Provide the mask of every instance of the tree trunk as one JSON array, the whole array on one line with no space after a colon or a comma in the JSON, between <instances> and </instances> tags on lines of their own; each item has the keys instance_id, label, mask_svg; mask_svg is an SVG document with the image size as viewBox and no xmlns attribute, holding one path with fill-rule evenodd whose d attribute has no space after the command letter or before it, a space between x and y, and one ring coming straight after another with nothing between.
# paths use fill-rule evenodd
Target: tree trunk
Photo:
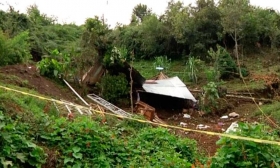
<instances>
[{"instance_id":1,"label":"tree trunk","mask_svg":"<svg viewBox=\"0 0 280 168\"><path fill-rule=\"evenodd\" d=\"M238 69L240 78L243 78L241 71L240 64L239 56L238 49L238 43L236 29L234 33L235 48L235 57L236 55Z\"/></svg>"},{"instance_id":2,"label":"tree trunk","mask_svg":"<svg viewBox=\"0 0 280 168\"><path fill-rule=\"evenodd\" d=\"M131 62L130 66L131 64L130 69L130 97L131 109L132 114L134 109L133 108L133 83L132 72L133 64L134 52L131 54L133 54L132 57Z\"/></svg>"}]
</instances>

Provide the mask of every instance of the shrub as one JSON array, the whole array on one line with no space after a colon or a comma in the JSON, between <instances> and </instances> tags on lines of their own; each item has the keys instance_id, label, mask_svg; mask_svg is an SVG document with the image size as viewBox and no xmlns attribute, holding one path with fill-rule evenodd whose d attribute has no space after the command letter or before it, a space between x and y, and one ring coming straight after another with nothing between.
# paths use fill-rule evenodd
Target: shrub
<instances>
[{"instance_id":1,"label":"shrub","mask_svg":"<svg viewBox=\"0 0 280 168\"><path fill-rule=\"evenodd\" d=\"M221 146L218 150L216 154L212 159L211 167L215 168L218 167L224 168L223 167L241 168L244 167L280 167L280 147L275 145L264 144L260 144L255 142L249 141L239 140L223 137L216 143ZM231 133L236 135L255 138L260 139L272 140L273 141L278 140L279 142L279 137L268 127L260 124L258 125L252 125L243 123L239 123L239 127L237 131Z\"/></svg>"},{"instance_id":2,"label":"shrub","mask_svg":"<svg viewBox=\"0 0 280 168\"><path fill-rule=\"evenodd\" d=\"M15 122L8 117L3 115L3 114L0 110L0 150L1 148L0 155L0 164L4 167L40 167L45 161L46 156L42 148L38 146L34 143L28 137L29 126L27 124L19 123Z\"/></svg>"},{"instance_id":3,"label":"shrub","mask_svg":"<svg viewBox=\"0 0 280 168\"><path fill-rule=\"evenodd\" d=\"M150 126L145 126L138 128L129 126L129 127L124 126L128 123L122 124L123 121L119 121L119 125L111 126L104 124L101 125L102 122L95 121L85 116L82 116L75 119L74 122L70 122L62 118L54 120L45 131L40 134L40 140L50 148L54 148L61 154L58 158L59 167L141 167L190 167L197 156L196 142L194 140L184 139L179 139L174 135L170 134L167 129L161 128L154 128Z\"/></svg>"},{"instance_id":4,"label":"shrub","mask_svg":"<svg viewBox=\"0 0 280 168\"><path fill-rule=\"evenodd\" d=\"M105 99L112 102L115 102L120 98L124 96L128 95L129 91L128 84L128 82L125 75L123 74L117 75L111 75L107 74L102 78L100 82L97 86L101 89L101 96Z\"/></svg>"},{"instance_id":5,"label":"shrub","mask_svg":"<svg viewBox=\"0 0 280 168\"><path fill-rule=\"evenodd\" d=\"M210 82L218 82L219 81L219 77L220 77L219 71L217 71L213 68L209 68L204 70L206 77L207 81Z\"/></svg>"},{"instance_id":6,"label":"shrub","mask_svg":"<svg viewBox=\"0 0 280 168\"><path fill-rule=\"evenodd\" d=\"M202 110L203 110L208 113L214 111L212 110L216 109L218 104L217 101L219 99L218 86L215 82L210 82L202 88L204 92L201 98L202 99L201 102Z\"/></svg>"},{"instance_id":7,"label":"shrub","mask_svg":"<svg viewBox=\"0 0 280 168\"><path fill-rule=\"evenodd\" d=\"M49 56L47 56L37 63L37 67L39 70L41 75L51 78L59 78L65 75L66 75L67 70L70 62L70 58L68 54L65 54L61 53L56 49L54 50L53 50Z\"/></svg>"},{"instance_id":8,"label":"shrub","mask_svg":"<svg viewBox=\"0 0 280 168\"><path fill-rule=\"evenodd\" d=\"M237 74L237 66L235 62L231 56L227 51L226 49L220 46L217 46L217 51L215 51L211 48L209 52L208 50L208 54L212 57L212 59L214 62L214 69L220 73L215 73L220 75L219 78L222 79L227 79L236 75L234 74Z\"/></svg>"},{"instance_id":9,"label":"shrub","mask_svg":"<svg viewBox=\"0 0 280 168\"><path fill-rule=\"evenodd\" d=\"M190 56L186 64L186 70L188 74L188 76L190 80L191 81L195 83L197 83L197 78L198 66L200 65L201 61L198 59L193 58L195 57Z\"/></svg>"},{"instance_id":10,"label":"shrub","mask_svg":"<svg viewBox=\"0 0 280 168\"><path fill-rule=\"evenodd\" d=\"M165 69L162 70L167 71L168 71L168 70L170 67L171 63L171 59L168 59L167 56L157 56L159 57L155 57L154 63L153 63L155 68L160 67Z\"/></svg>"},{"instance_id":11,"label":"shrub","mask_svg":"<svg viewBox=\"0 0 280 168\"><path fill-rule=\"evenodd\" d=\"M29 36L28 32L23 32L12 38L10 38L6 37L4 33L0 31L0 66L7 65L9 65L19 63L25 63L32 58L30 51Z\"/></svg>"}]
</instances>

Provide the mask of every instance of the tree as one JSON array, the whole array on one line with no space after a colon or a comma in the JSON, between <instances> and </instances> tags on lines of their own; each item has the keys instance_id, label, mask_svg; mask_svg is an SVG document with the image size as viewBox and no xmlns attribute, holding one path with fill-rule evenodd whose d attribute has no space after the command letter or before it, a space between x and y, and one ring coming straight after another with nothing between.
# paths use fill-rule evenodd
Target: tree
<instances>
[{"instance_id":1,"label":"tree","mask_svg":"<svg viewBox=\"0 0 280 168\"><path fill-rule=\"evenodd\" d=\"M168 1L168 6L163 17L163 21L170 26L171 30L170 30L172 34L175 38L178 43L186 43L188 39L187 40L185 35L190 31L189 25L190 17L189 9L188 7L184 7L184 5L182 2L178 1L179 2L175 2L172 0L169 3Z\"/></svg>"},{"instance_id":2,"label":"tree","mask_svg":"<svg viewBox=\"0 0 280 168\"><path fill-rule=\"evenodd\" d=\"M25 14L19 13L19 11L17 11L11 6L9 6L9 10L7 12L0 10L0 29L2 29L2 31L10 37L13 37L22 32L27 30L29 28L30 24L30 22L28 18Z\"/></svg>"},{"instance_id":3,"label":"tree","mask_svg":"<svg viewBox=\"0 0 280 168\"><path fill-rule=\"evenodd\" d=\"M220 12L215 4L214 0L197 0L196 2L196 6L191 6L190 9L191 16L192 16L189 23L191 30L191 32L187 37L191 39L189 43L189 47L192 54L196 56L200 56L200 58L205 60L207 55L207 51L212 47L215 47L217 43L220 39L220 36L222 32L221 19Z\"/></svg>"},{"instance_id":4,"label":"tree","mask_svg":"<svg viewBox=\"0 0 280 168\"><path fill-rule=\"evenodd\" d=\"M255 16L257 24L258 37L261 42L265 42L265 38L268 38L269 40L270 46L272 50L275 50L280 41L279 42L280 32L280 17L279 13L278 13L273 10L269 9L255 8L253 12L254 17Z\"/></svg>"},{"instance_id":5,"label":"tree","mask_svg":"<svg viewBox=\"0 0 280 168\"><path fill-rule=\"evenodd\" d=\"M86 70L90 67L97 63L101 64L102 61L106 53L111 50L111 42L108 36L110 32L110 31L107 24L106 24L96 16L95 18L88 18L83 26L84 27L84 31L81 38L81 54L78 54L74 59L74 63L77 68L78 66L80 75L83 75Z\"/></svg>"},{"instance_id":6,"label":"tree","mask_svg":"<svg viewBox=\"0 0 280 168\"><path fill-rule=\"evenodd\" d=\"M137 19L138 21L143 22L144 18L145 17L151 15L152 11L152 10L147 7L147 5L141 4L142 3L138 4L138 5L134 7L133 11L132 20L133 20ZM136 17L136 18L134 17L135 15Z\"/></svg>"},{"instance_id":7,"label":"tree","mask_svg":"<svg viewBox=\"0 0 280 168\"><path fill-rule=\"evenodd\" d=\"M239 68L239 74L242 79L242 76L239 57L238 48L239 41L243 38L244 24L243 25L244 19L244 15L245 17L248 13L250 9L249 0L221 0L219 5L222 16L221 24L222 24L224 32L224 34L229 34L233 39L235 43L235 56L237 60L237 64Z\"/></svg>"}]
</instances>

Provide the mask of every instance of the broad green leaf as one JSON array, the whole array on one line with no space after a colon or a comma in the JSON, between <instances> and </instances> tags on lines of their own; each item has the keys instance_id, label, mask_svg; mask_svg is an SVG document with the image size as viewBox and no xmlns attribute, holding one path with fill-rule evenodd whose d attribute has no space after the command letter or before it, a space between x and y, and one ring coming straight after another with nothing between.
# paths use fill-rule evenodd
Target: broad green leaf
<instances>
[{"instance_id":1,"label":"broad green leaf","mask_svg":"<svg viewBox=\"0 0 280 168\"><path fill-rule=\"evenodd\" d=\"M68 162L73 163L74 159L72 158L66 157L64 160L64 164L67 164Z\"/></svg>"},{"instance_id":2,"label":"broad green leaf","mask_svg":"<svg viewBox=\"0 0 280 168\"><path fill-rule=\"evenodd\" d=\"M35 148L36 146L37 145L31 142L27 141L26 143L28 147L30 147Z\"/></svg>"},{"instance_id":3,"label":"broad green leaf","mask_svg":"<svg viewBox=\"0 0 280 168\"><path fill-rule=\"evenodd\" d=\"M72 168L81 168L82 166L83 165L79 162L75 164Z\"/></svg>"},{"instance_id":4,"label":"broad green leaf","mask_svg":"<svg viewBox=\"0 0 280 168\"><path fill-rule=\"evenodd\" d=\"M4 123L0 123L0 128L1 130L4 126L5 127L6 124ZM1 117L1 116L0 115L0 117Z\"/></svg>"},{"instance_id":5,"label":"broad green leaf","mask_svg":"<svg viewBox=\"0 0 280 168\"><path fill-rule=\"evenodd\" d=\"M82 153L73 153L73 156L77 159L82 159L83 156Z\"/></svg>"},{"instance_id":6,"label":"broad green leaf","mask_svg":"<svg viewBox=\"0 0 280 168\"><path fill-rule=\"evenodd\" d=\"M11 166L12 168L13 164L12 161L1 161L2 164L4 168L7 168Z\"/></svg>"},{"instance_id":7,"label":"broad green leaf","mask_svg":"<svg viewBox=\"0 0 280 168\"><path fill-rule=\"evenodd\" d=\"M56 70L54 70L54 76L57 76L58 75L58 71Z\"/></svg>"},{"instance_id":8,"label":"broad green leaf","mask_svg":"<svg viewBox=\"0 0 280 168\"><path fill-rule=\"evenodd\" d=\"M23 163L25 163L26 159L26 157L24 153L16 153L16 158L18 159Z\"/></svg>"},{"instance_id":9,"label":"broad green leaf","mask_svg":"<svg viewBox=\"0 0 280 168\"><path fill-rule=\"evenodd\" d=\"M72 148L73 152L76 153L80 151L81 149L82 148L76 146Z\"/></svg>"}]
</instances>

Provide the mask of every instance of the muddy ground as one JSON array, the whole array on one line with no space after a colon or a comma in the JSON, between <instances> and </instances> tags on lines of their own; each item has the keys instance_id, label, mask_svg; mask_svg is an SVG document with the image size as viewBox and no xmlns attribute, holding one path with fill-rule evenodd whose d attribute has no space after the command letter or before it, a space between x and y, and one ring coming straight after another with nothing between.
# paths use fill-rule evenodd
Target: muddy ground
<instances>
[{"instance_id":1,"label":"muddy ground","mask_svg":"<svg viewBox=\"0 0 280 168\"><path fill-rule=\"evenodd\" d=\"M258 121L258 118L251 114L258 108L252 101L240 100L233 98L225 100L231 104L231 107L219 114L209 115L202 114L192 110L186 111L165 111L163 110L157 111L157 115L164 121L169 124L180 126L180 124L187 128L201 130L219 132L223 132L230 126L232 122L239 121L244 121L253 122ZM60 83L51 80L47 78L41 76L36 69L36 66L32 64L28 65L13 65L0 68L0 80L2 83L13 84L35 90L40 93L60 100L66 100L80 104L82 103L74 94L71 90L66 87L62 87ZM197 142L199 147L207 153L210 156L214 155L216 151L217 147L216 142L220 137L193 132L189 132L177 130L176 133L182 136L197 140ZM221 116L229 114L229 113L234 112L239 113L239 117L235 118L221 119ZM208 127L206 128L199 129L198 127L201 124ZM192 117L188 118L183 118L184 114L188 114ZM76 86L75 89L80 90Z\"/></svg>"}]
</instances>

